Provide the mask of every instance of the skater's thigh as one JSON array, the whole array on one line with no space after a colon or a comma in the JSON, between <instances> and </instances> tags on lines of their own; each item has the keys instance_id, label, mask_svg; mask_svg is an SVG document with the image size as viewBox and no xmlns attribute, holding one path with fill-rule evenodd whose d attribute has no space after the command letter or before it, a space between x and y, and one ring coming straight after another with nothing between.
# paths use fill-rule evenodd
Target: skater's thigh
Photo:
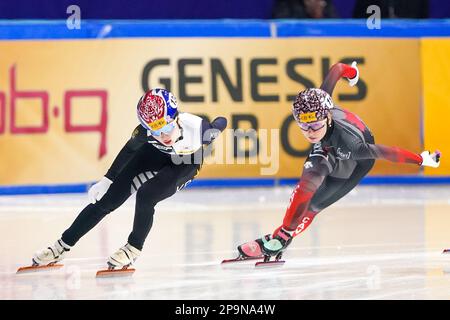
<instances>
[{"instance_id":1,"label":"skater's thigh","mask_svg":"<svg viewBox=\"0 0 450 320\"><path fill-rule=\"evenodd\" d=\"M161 152L157 151L157 154L151 149L143 148L136 153L136 154L116 177L107 192L98 203L101 205L105 205L114 209L118 207L128 199L131 195L141 184L146 182L156 172L169 163L168 158L160 156Z\"/></svg>"},{"instance_id":2,"label":"skater's thigh","mask_svg":"<svg viewBox=\"0 0 450 320\"><path fill-rule=\"evenodd\" d=\"M358 163L353 172L348 179L342 179L330 177L327 177L319 188L311 201L310 208L315 212L319 212L342 198L358 185L362 178L370 171L374 164L375 160L365 160Z\"/></svg>"},{"instance_id":3,"label":"skater's thigh","mask_svg":"<svg viewBox=\"0 0 450 320\"><path fill-rule=\"evenodd\" d=\"M343 188L345 181L344 179L335 178L328 176L324 180L321 185L316 192L311 200L310 209L315 212L319 212L323 210L326 206L324 205L330 201L330 199L334 199L339 190Z\"/></svg>"},{"instance_id":4,"label":"skater's thigh","mask_svg":"<svg viewBox=\"0 0 450 320\"><path fill-rule=\"evenodd\" d=\"M199 171L201 165L191 164L182 164L180 165L167 165L158 171L153 177L142 184L137 193L137 202L141 199L147 199L154 203L156 203L172 195L183 188L192 181Z\"/></svg>"}]
</instances>

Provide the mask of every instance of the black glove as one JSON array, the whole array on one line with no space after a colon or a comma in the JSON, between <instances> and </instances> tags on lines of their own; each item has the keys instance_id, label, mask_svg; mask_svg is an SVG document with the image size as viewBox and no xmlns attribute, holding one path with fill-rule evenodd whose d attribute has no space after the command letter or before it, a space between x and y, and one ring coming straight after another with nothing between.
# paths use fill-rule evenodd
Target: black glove
<instances>
[{"instance_id":1,"label":"black glove","mask_svg":"<svg viewBox=\"0 0 450 320\"><path fill-rule=\"evenodd\" d=\"M202 143L205 144L210 144L213 140L219 136L222 131L226 128L227 124L227 119L223 117L216 117L210 124L207 120L203 119L202 126Z\"/></svg>"}]
</instances>

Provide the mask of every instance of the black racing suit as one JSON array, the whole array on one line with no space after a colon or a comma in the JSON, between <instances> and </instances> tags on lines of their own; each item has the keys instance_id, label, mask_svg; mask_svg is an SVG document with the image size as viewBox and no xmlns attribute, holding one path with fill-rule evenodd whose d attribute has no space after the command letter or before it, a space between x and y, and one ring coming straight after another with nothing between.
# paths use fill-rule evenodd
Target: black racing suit
<instances>
[{"instance_id":1,"label":"black racing suit","mask_svg":"<svg viewBox=\"0 0 450 320\"><path fill-rule=\"evenodd\" d=\"M141 251L144 242L152 226L155 204L171 196L192 181L201 168L203 157L203 146L211 143L218 134L225 129L227 122L223 117L216 118L212 124L193 115L185 114L191 117L196 117L195 132L190 133L192 139L202 139L194 142L201 147L189 156L192 160L182 163L174 162L172 157L176 155L175 148L164 146L151 136L143 126L139 125L134 131L132 136L119 153L105 176L113 182L104 196L94 204L90 204L84 208L72 224L62 235L62 239L67 245L74 246L78 240L95 226L108 214L120 206L136 191L136 197L135 214L133 228L127 242ZM174 143L186 138L187 128L180 127L182 136Z\"/></svg>"}]
</instances>

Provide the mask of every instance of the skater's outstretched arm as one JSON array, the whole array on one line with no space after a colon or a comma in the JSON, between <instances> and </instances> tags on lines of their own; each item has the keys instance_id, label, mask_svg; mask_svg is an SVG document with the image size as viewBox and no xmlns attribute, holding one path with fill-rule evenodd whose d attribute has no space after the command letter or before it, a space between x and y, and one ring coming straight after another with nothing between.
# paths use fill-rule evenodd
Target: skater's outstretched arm
<instances>
[{"instance_id":1,"label":"skater's outstretched arm","mask_svg":"<svg viewBox=\"0 0 450 320\"><path fill-rule=\"evenodd\" d=\"M341 63L337 63L332 66L320 88L325 91L326 91L331 97L336 84L342 77L348 78L351 86L354 86L357 82L359 78L359 72L356 66L356 62L353 62L351 66Z\"/></svg>"},{"instance_id":2,"label":"skater's outstretched arm","mask_svg":"<svg viewBox=\"0 0 450 320\"><path fill-rule=\"evenodd\" d=\"M417 154L401 148L397 147L391 147L378 144L358 143L353 149L353 155L350 157L355 160L370 159L383 159L394 162L401 163L408 163L420 165L425 166L438 167L440 159L440 152L436 151L435 153L431 154L427 151L422 152L421 154Z\"/></svg>"},{"instance_id":3,"label":"skater's outstretched arm","mask_svg":"<svg viewBox=\"0 0 450 320\"><path fill-rule=\"evenodd\" d=\"M133 157L138 149L144 145L147 141L147 136L146 129L139 125L138 125L133 132L131 137L124 146L118 154L106 174L105 177L113 181L126 165Z\"/></svg>"}]
</instances>

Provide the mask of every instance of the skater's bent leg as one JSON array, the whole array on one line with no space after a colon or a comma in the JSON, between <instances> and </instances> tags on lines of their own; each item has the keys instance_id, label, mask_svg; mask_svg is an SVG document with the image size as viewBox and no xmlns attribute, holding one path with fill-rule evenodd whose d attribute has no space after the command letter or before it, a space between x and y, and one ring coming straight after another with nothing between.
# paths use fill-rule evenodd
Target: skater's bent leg
<instances>
[{"instance_id":1,"label":"skater's bent leg","mask_svg":"<svg viewBox=\"0 0 450 320\"><path fill-rule=\"evenodd\" d=\"M297 226L294 232L293 236L296 236L306 230L310 225L315 217L319 212L317 211L313 211L310 207L308 210L299 216L295 223ZM283 226L284 225L288 225L289 223L286 219L283 221L283 225L278 228L273 232L272 236L275 236L280 230Z\"/></svg>"},{"instance_id":2,"label":"skater's bent leg","mask_svg":"<svg viewBox=\"0 0 450 320\"><path fill-rule=\"evenodd\" d=\"M135 168L129 167L124 170L123 174L120 174L112 184L105 195L98 201L94 204L89 204L83 209L69 228L62 234L62 240L66 243L71 246L75 245L81 237L82 237L99 223L105 216L119 207L131 196L131 182L134 175Z\"/></svg>"},{"instance_id":3,"label":"skater's bent leg","mask_svg":"<svg viewBox=\"0 0 450 320\"><path fill-rule=\"evenodd\" d=\"M149 233L153 223L154 208L156 204L174 194L184 185L195 177L199 169L199 165L180 165L176 166L167 166L157 173L155 177L141 186L137 193L136 198L135 216L133 225L133 229L128 239L128 243L137 249L142 250L145 240Z\"/></svg>"},{"instance_id":4,"label":"skater's bent leg","mask_svg":"<svg viewBox=\"0 0 450 320\"><path fill-rule=\"evenodd\" d=\"M367 175L372 168L376 160L371 159L358 162L358 164L348 179L337 179L331 177L327 178L327 185L325 189L321 187L312 199L310 206L311 210L318 213L336 202L341 199L357 186L362 179Z\"/></svg>"},{"instance_id":5,"label":"skater's bent leg","mask_svg":"<svg viewBox=\"0 0 450 320\"><path fill-rule=\"evenodd\" d=\"M285 216L283 220L283 224L272 233L273 238L282 228L291 232L294 232L294 236L306 230L312 222L314 218L319 212L321 210L314 210L311 206L312 200L308 203L306 209L300 210L301 206L305 201L299 192L300 185L298 184L294 190L291 196L291 200L286 212ZM329 181L330 177L325 177L325 178L317 190L313 198L319 194L324 192L329 191Z\"/></svg>"},{"instance_id":6,"label":"skater's bent leg","mask_svg":"<svg viewBox=\"0 0 450 320\"><path fill-rule=\"evenodd\" d=\"M296 226L293 236L296 236L306 230L310 225L315 217L324 209L342 198L358 185L362 178L370 171L374 164L374 160L366 160L358 163L357 165L348 179L340 179L327 176L312 198L307 210L305 212L298 216L293 213L289 214L290 207L283 222L283 226L290 226L288 227ZM281 227L280 227L272 235L276 235ZM291 202L291 206L296 207ZM292 220L295 216L295 221Z\"/></svg>"}]
</instances>

